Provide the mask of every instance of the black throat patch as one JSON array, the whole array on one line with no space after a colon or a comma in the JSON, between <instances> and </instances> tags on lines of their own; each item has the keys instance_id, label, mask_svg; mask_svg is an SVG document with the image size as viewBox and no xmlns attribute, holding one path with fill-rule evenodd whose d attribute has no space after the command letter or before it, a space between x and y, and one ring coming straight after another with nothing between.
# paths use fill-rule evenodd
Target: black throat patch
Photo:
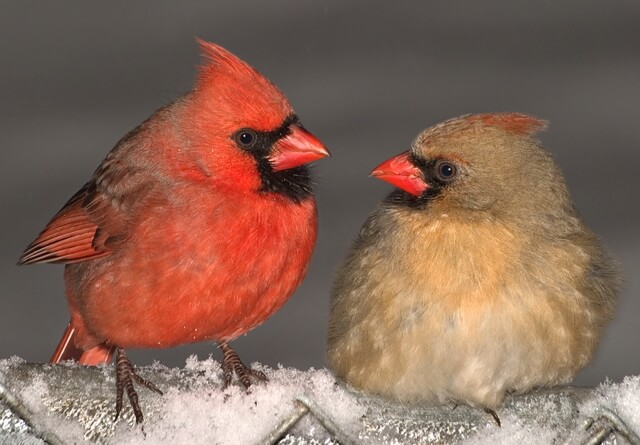
<instances>
[{"instance_id":1,"label":"black throat patch","mask_svg":"<svg viewBox=\"0 0 640 445\"><path fill-rule=\"evenodd\" d=\"M282 195L295 203L299 203L311 197L314 189L309 167L304 165L280 171L274 171L268 159L276 143L290 134L290 125L295 124L301 126L296 115L292 114L286 118L277 129L270 131L260 131L252 130L258 139L251 148L239 148L250 154L256 161L261 181L260 193L274 193Z\"/></svg>"}]
</instances>

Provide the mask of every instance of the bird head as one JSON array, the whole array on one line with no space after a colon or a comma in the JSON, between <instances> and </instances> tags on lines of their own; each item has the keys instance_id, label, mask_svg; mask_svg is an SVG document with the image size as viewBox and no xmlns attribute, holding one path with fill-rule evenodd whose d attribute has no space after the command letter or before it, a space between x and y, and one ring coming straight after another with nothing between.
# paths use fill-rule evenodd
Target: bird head
<instances>
[{"instance_id":1,"label":"bird head","mask_svg":"<svg viewBox=\"0 0 640 445\"><path fill-rule=\"evenodd\" d=\"M185 139L181 145L185 147L178 164L183 174L191 179L214 182L217 187L252 191L281 192L295 199L304 197L310 189L310 180L305 164L330 155L320 141L302 126L287 99L272 83L250 66L222 47L198 39L205 63L200 67L194 90L175 104L180 129L178 137Z\"/></svg>"},{"instance_id":2,"label":"bird head","mask_svg":"<svg viewBox=\"0 0 640 445\"><path fill-rule=\"evenodd\" d=\"M461 116L431 127L420 133L413 143L411 149L387 160L374 169L370 175L395 185L399 189L390 196L391 200L415 206L441 207L444 213L454 209L477 210L513 211L523 206L542 205L554 197L565 204L568 197L562 176L547 151L542 148L534 137L535 133L545 128L546 122L527 115L514 113L493 113Z\"/></svg>"}]
</instances>

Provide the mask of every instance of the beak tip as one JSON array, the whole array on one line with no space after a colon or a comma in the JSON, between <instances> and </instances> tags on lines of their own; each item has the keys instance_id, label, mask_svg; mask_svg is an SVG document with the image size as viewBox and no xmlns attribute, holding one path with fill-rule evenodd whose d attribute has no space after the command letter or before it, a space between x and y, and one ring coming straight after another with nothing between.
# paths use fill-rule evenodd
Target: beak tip
<instances>
[{"instance_id":1,"label":"beak tip","mask_svg":"<svg viewBox=\"0 0 640 445\"><path fill-rule=\"evenodd\" d=\"M328 149L327 148L323 146L321 150L319 150L318 154L320 155L320 159L325 158L331 158L332 156Z\"/></svg>"}]
</instances>

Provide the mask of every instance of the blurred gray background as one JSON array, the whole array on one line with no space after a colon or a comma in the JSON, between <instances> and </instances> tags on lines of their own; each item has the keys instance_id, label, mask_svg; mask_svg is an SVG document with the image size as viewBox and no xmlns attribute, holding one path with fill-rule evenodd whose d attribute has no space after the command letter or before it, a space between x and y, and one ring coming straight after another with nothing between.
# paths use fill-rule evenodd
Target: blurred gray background
<instances>
[{"instance_id":1,"label":"blurred gray background","mask_svg":"<svg viewBox=\"0 0 640 445\"><path fill-rule=\"evenodd\" d=\"M306 281L280 313L233 344L245 360L305 368L325 366L324 347L330 284L337 265L368 213L391 188L385 183L368 178L369 171L381 161L406 149L419 130L444 119L469 112L520 111L548 119L552 125L541 138L563 168L578 209L624 266L627 282L614 324L608 330L595 361L579 377L576 383L593 385L607 376L617 381L625 375L640 373L640 254L638 193L640 189L640 134L638 122L640 98L640 1L532 1L400 2L292 1L254 1L248 2L67 2L2 1L0 8L0 246L0 358L18 355L30 361L47 361L68 319L62 281L62 266L15 267L20 253L71 195L83 184L118 139L160 106L190 88L199 57L195 36L221 44L260 70L286 93L305 125L324 141L334 156L317 164L320 229L318 246ZM219 355L212 344L199 344L163 351L150 350L131 353L136 365L158 360L170 366L182 366L188 354Z\"/></svg>"}]
</instances>

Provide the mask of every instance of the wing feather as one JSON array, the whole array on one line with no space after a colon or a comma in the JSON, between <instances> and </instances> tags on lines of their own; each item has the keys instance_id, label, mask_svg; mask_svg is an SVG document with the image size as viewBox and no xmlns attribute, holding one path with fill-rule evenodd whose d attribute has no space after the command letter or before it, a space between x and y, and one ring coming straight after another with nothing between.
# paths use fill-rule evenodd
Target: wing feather
<instances>
[{"instance_id":1,"label":"wing feather","mask_svg":"<svg viewBox=\"0 0 640 445\"><path fill-rule=\"evenodd\" d=\"M111 252L102 245L95 244L96 235L100 227L92 212L87 212L86 203L96 199L95 187L88 183L66 203L64 207L59 211L40 234L27 248L21 257L18 264L53 263L70 263L92 259L107 255Z\"/></svg>"},{"instance_id":2,"label":"wing feather","mask_svg":"<svg viewBox=\"0 0 640 445\"><path fill-rule=\"evenodd\" d=\"M135 162L136 156L132 155L140 147L140 138L144 138L146 122L124 136L103 161L94 174L93 178L74 195L53 218L41 233L27 248L17 264L53 263L74 263L102 257L108 255L127 238L128 228L136 208L148 198L148 192L153 189L154 175L146 163Z\"/></svg>"}]
</instances>

